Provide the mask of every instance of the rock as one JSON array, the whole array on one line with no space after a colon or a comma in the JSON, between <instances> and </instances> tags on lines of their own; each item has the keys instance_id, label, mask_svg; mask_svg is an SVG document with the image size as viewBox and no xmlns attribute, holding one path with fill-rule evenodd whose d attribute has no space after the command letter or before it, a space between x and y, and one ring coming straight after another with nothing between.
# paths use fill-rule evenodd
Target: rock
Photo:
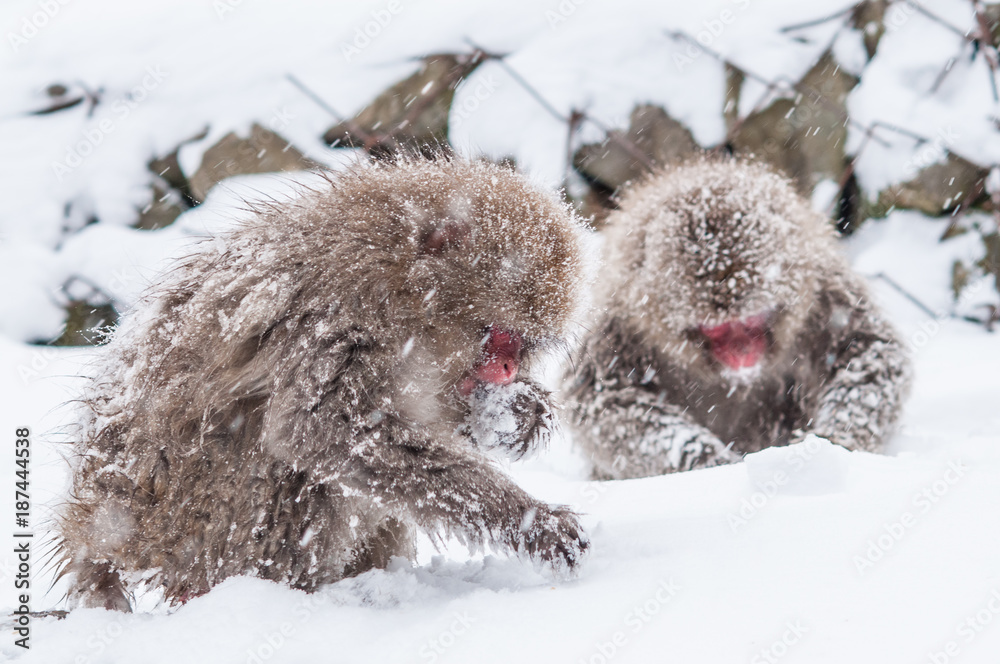
<instances>
[{"instance_id":1,"label":"rock","mask_svg":"<svg viewBox=\"0 0 1000 664\"><path fill-rule=\"evenodd\" d=\"M190 207L183 200L174 190L166 189L154 183L150 186L151 200L145 207L140 210L139 218L131 227L143 230L154 230L166 227L174 222L176 218Z\"/></svg>"},{"instance_id":2,"label":"rock","mask_svg":"<svg viewBox=\"0 0 1000 664\"><path fill-rule=\"evenodd\" d=\"M735 152L752 154L765 159L791 177L803 195L810 197L814 186L826 178L840 183L847 165L845 150L847 131L845 120L847 113L845 101L850 91L856 86L858 79L845 71L839 65L828 51L805 75L801 81L801 87L816 94L801 92L793 99L779 99L763 110L750 114L735 129L731 136L731 144Z\"/></svg>"},{"instance_id":3,"label":"rock","mask_svg":"<svg viewBox=\"0 0 1000 664\"><path fill-rule=\"evenodd\" d=\"M596 228L602 226L608 213L617 207L614 196L621 187L646 175L655 167L677 162L700 150L687 128L669 116L660 106L641 105L632 110L628 131L612 130L603 142L581 146L573 156L573 167L586 181L589 186L578 202L578 212Z\"/></svg>"},{"instance_id":4,"label":"rock","mask_svg":"<svg viewBox=\"0 0 1000 664\"><path fill-rule=\"evenodd\" d=\"M970 281L971 271L959 260L955 260L952 265L951 286L953 298L956 302Z\"/></svg>"},{"instance_id":5,"label":"rock","mask_svg":"<svg viewBox=\"0 0 1000 664\"><path fill-rule=\"evenodd\" d=\"M978 265L985 273L990 274L994 277L994 281L995 289L1000 293L1000 234L993 232L983 236L983 243L986 250L985 256L979 261Z\"/></svg>"},{"instance_id":6,"label":"rock","mask_svg":"<svg viewBox=\"0 0 1000 664\"><path fill-rule=\"evenodd\" d=\"M204 139L210 129L206 126L201 132L179 143L172 152L166 155L152 159L148 164L148 168L155 176L161 180L164 187L174 190L186 200L189 206L196 206L199 201L195 200L190 191L190 184L179 163L179 151L184 145Z\"/></svg>"},{"instance_id":7,"label":"rock","mask_svg":"<svg viewBox=\"0 0 1000 664\"><path fill-rule=\"evenodd\" d=\"M885 15L889 5L889 0L864 0L856 5L852 13L852 25L862 33L864 43L869 61L874 57L879 42L886 30L885 23Z\"/></svg>"},{"instance_id":8,"label":"rock","mask_svg":"<svg viewBox=\"0 0 1000 664\"><path fill-rule=\"evenodd\" d=\"M981 6L986 23L986 27L989 29L993 47L1000 45L1000 4L988 4L984 3Z\"/></svg>"},{"instance_id":9,"label":"rock","mask_svg":"<svg viewBox=\"0 0 1000 664\"><path fill-rule=\"evenodd\" d=\"M100 95L92 97L81 85L73 89L61 83L55 83L47 86L44 91L46 98L44 106L29 112L30 115L46 115L73 108L87 100L91 100L90 112L94 111L93 107L98 101Z\"/></svg>"},{"instance_id":10,"label":"rock","mask_svg":"<svg viewBox=\"0 0 1000 664\"><path fill-rule=\"evenodd\" d=\"M80 300L72 300L66 306L66 322L61 335L50 344L54 346L74 346L99 345L105 341L103 333L118 322L118 313L110 303L94 304Z\"/></svg>"},{"instance_id":11,"label":"rock","mask_svg":"<svg viewBox=\"0 0 1000 664\"><path fill-rule=\"evenodd\" d=\"M419 148L426 146L447 145L449 112L456 86L482 62L482 54L478 52L470 55L437 54L425 57L421 69L409 77L395 84L377 97L354 118L331 128L324 134L324 141L333 146L363 146L370 150L386 149L391 151L400 143Z\"/></svg>"},{"instance_id":12,"label":"rock","mask_svg":"<svg viewBox=\"0 0 1000 664\"><path fill-rule=\"evenodd\" d=\"M958 205L962 204L971 192L982 191L980 185L988 175L989 171L953 154L949 154L944 162L934 163L924 168L910 181L894 185L879 193L878 199L879 207L886 209L893 207L919 210L927 214L936 216L949 213ZM972 206L986 200L987 196L984 192L977 196L974 192Z\"/></svg>"},{"instance_id":13,"label":"rock","mask_svg":"<svg viewBox=\"0 0 1000 664\"><path fill-rule=\"evenodd\" d=\"M629 129L625 132L612 131L602 143L583 145L574 156L572 166L590 182L605 190L614 191L626 183L641 177L649 172L651 164L655 166L676 162L700 149L690 133L682 124L671 118L661 107L650 105L639 105L631 113Z\"/></svg>"},{"instance_id":14,"label":"rock","mask_svg":"<svg viewBox=\"0 0 1000 664\"><path fill-rule=\"evenodd\" d=\"M242 138L230 131L204 153L200 166L189 180L190 196L198 202L203 202L211 188L222 180L235 175L300 170L319 167L317 163L307 158L281 136L255 123L248 138Z\"/></svg>"},{"instance_id":15,"label":"rock","mask_svg":"<svg viewBox=\"0 0 1000 664\"><path fill-rule=\"evenodd\" d=\"M134 228L145 230L154 230L168 226L183 212L199 204L191 192L190 183L180 167L178 155L180 148L186 144L203 139L208 133L207 127L197 135L183 141L169 154L152 159L147 165L154 178L150 188L150 202L140 211L138 220L132 224Z\"/></svg>"}]
</instances>

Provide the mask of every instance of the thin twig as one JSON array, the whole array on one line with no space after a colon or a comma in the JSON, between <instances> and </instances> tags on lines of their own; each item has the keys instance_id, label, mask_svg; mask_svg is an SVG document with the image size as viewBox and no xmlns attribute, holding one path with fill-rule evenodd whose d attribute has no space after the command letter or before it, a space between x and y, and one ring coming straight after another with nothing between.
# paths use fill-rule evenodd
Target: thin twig
<instances>
[{"instance_id":1,"label":"thin twig","mask_svg":"<svg viewBox=\"0 0 1000 664\"><path fill-rule=\"evenodd\" d=\"M581 112L583 119L592 123L604 132L608 140L617 144L643 165L651 172L656 169L656 164L646 153L641 150L636 143L620 132L612 130L599 120L585 113Z\"/></svg>"},{"instance_id":2,"label":"thin twig","mask_svg":"<svg viewBox=\"0 0 1000 664\"><path fill-rule=\"evenodd\" d=\"M588 121L592 123L604 132L606 139L619 145L651 171L656 168L656 164L641 150L636 143L620 132L614 131L607 127L603 122L581 110L573 109L569 116L564 116L535 88L529 83L512 67L505 60L505 54L492 53L466 38L465 41L485 57L494 60L551 115L567 125L572 137L581 122ZM572 155L566 160L569 167L572 163Z\"/></svg>"},{"instance_id":3,"label":"thin twig","mask_svg":"<svg viewBox=\"0 0 1000 664\"><path fill-rule=\"evenodd\" d=\"M989 76L994 102L1000 101L997 87L996 76L999 66L996 47L993 41L988 19L985 13L985 9L979 0L971 0L972 2L977 23L976 40L990 71Z\"/></svg>"},{"instance_id":4,"label":"thin twig","mask_svg":"<svg viewBox=\"0 0 1000 664\"><path fill-rule=\"evenodd\" d=\"M737 64L730 61L718 51L703 45L683 31L665 31L668 37L683 39L701 49L720 62L737 68L746 76L772 89L783 83L790 89L810 96L815 102L836 113L843 122L861 130L868 129L863 125L853 120L845 110L825 97L823 94L800 82L793 81L783 76L772 81L761 75L744 68ZM876 137L872 139L888 147L888 145Z\"/></svg>"},{"instance_id":5,"label":"thin twig","mask_svg":"<svg viewBox=\"0 0 1000 664\"><path fill-rule=\"evenodd\" d=\"M834 13L824 17L780 28L779 32L790 32L822 24L840 17L848 13L853 13L861 3L860 2Z\"/></svg>"},{"instance_id":6,"label":"thin twig","mask_svg":"<svg viewBox=\"0 0 1000 664\"><path fill-rule=\"evenodd\" d=\"M394 136L415 122L418 117L434 102L439 95L465 77L474 68L472 64L483 58L485 53L476 48L469 56L468 60L449 71L443 78L433 81L430 89L418 99L414 101L404 117L388 135Z\"/></svg>"},{"instance_id":7,"label":"thin twig","mask_svg":"<svg viewBox=\"0 0 1000 664\"><path fill-rule=\"evenodd\" d=\"M290 82L339 123L344 123L344 117L337 111L327 102L291 73L286 73L286 79Z\"/></svg>"},{"instance_id":8,"label":"thin twig","mask_svg":"<svg viewBox=\"0 0 1000 664\"><path fill-rule=\"evenodd\" d=\"M285 74L285 78L293 85L325 111L339 124L347 128L347 131L361 139L364 144L365 148L382 143L382 137L377 137L364 130L358 123L353 120L345 120L343 116L324 99L314 92L293 74Z\"/></svg>"},{"instance_id":9,"label":"thin twig","mask_svg":"<svg viewBox=\"0 0 1000 664\"><path fill-rule=\"evenodd\" d=\"M973 39L968 32L964 32L959 28L946 20L927 9L917 0L911 0L910 4L918 11L934 22L939 24L960 37L968 41Z\"/></svg>"},{"instance_id":10,"label":"thin twig","mask_svg":"<svg viewBox=\"0 0 1000 664\"><path fill-rule=\"evenodd\" d=\"M942 317L934 311L915 296L904 288L884 272L880 272L873 277L883 280L891 287L910 301L922 311L932 318L936 319Z\"/></svg>"}]
</instances>

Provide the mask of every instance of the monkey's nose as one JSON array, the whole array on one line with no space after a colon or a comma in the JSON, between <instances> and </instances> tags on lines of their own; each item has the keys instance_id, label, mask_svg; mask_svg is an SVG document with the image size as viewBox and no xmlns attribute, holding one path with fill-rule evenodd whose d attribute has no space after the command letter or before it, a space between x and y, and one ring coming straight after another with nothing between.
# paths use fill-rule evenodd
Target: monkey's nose
<instances>
[{"instance_id":1,"label":"monkey's nose","mask_svg":"<svg viewBox=\"0 0 1000 664\"><path fill-rule=\"evenodd\" d=\"M508 385L514 381L517 375L519 368L519 364L516 359L510 357L494 356L477 367L475 374L478 379L488 383L499 385Z\"/></svg>"},{"instance_id":2,"label":"monkey's nose","mask_svg":"<svg viewBox=\"0 0 1000 664\"><path fill-rule=\"evenodd\" d=\"M517 332L497 327L491 327L483 341L482 358L472 369L460 386L460 390L465 394L470 393L476 383L484 383L504 386L513 382L518 374L523 342L521 335Z\"/></svg>"}]
</instances>

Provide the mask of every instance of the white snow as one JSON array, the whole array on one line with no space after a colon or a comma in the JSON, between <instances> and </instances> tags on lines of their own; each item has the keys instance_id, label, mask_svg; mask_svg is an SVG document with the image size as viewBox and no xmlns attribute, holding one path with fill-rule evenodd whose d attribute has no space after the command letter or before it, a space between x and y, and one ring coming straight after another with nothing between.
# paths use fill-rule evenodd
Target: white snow
<instances>
[{"instance_id":1,"label":"white snow","mask_svg":"<svg viewBox=\"0 0 1000 664\"><path fill-rule=\"evenodd\" d=\"M597 483L584 480L587 466L562 437L546 453L509 467L521 486L538 497L584 512L593 552L575 579L553 580L523 561L501 555L472 556L454 541L439 552L423 537L417 565L402 561L309 595L258 579L234 578L173 611L146 597L132 616L91 609L33 621L30 652L17 647L7 624L0 639L0 657L49 664L77 662L585 662L993 662L1000 649L1000 356L995 335L953 318L948 281L952 260L978 260L983 248L972 233L938 243L947 221L899 211L870 225L844 247L914 351L916 382L900 428L885 456L846 452L817 439L762 452L732 466L643 480ZM497 6L454 1L345 3L160 0L146 2L6 0L1 17L0 183L0 429L9 457L0 467L0 515L14 520L14 429L32 428L32 521L39 540L64 488L66 408L95 349L53 349L23 343L59 332L61 286L70 275L85 276L126 309L171 260L239 218L244 199L287 196L313 175L237 177L214 189L207 202L161 231L128 228L148 199L146 162L210 126L209 136L180 153L189 168L219 136L257 122L276 129L314 159L335 166L354 155L326 149L318 138L334 121L285 79L295 74L344 115L351 115L395 81L415 70L421 54L482 48L511 54L506 62L564 116L578 108L612 128L623 128L635 102L661 103L707 147L723 140L724 75L719 61L669 33L681 31L762 76L797 78L831 42L837 59L852 73L861 67L859 34L842 28L843 19L787 33L781 27L836 13L851 4L842 0L685 3L509 0ZM889 11L903 13L848 102L861 123L881 119L923 133L987 167L1000 160L993 102L982 57L970 62L967 49L934 95L927 91L946 60L962 54L962 40L899 1ZM565 175L567 130L496 62L486 62L459 90L451 117L453 141L468 154L510 155L542 181L558 186ZM937 147L882 133L893 145L868 144L857 174L869 191L904 178L916 160L944 158ZM91 118L85 105L43 117L26 114L47 104L43 88L53 82L104 92ZM35 541L30 608L58 608L65 585L55 584ZM14 541L8 527L0 552L0 604L6 614L16 606ZM961 0L929 0L924 5L963 29L971 29L971 5ZM957 309L962 313L998 299L984 278ZM741 97L742 114L761 101L765 86L748 79ZM940 315L931 318L878 276L885 273ZM52 166L90 145L89 154L60 179ZM585 123L576 142L600 138L596 126ZM358 34L371 24L369 45ZM862 140L852 127L852 150Z\"/></svg>"}]
</instances>

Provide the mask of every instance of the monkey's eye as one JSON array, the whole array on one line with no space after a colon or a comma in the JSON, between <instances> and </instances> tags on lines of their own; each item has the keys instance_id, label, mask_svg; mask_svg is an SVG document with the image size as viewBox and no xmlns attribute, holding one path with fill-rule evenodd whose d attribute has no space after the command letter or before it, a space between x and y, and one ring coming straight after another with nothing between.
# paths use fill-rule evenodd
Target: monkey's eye
<instances>
[{"instance_id":1,"label":"monkey's eye","mask_svg":"<svg viewBox=\"0 0 1000 664\"><path fill-rule=\"evenodd\" d=\"M421 242L421 253L433 256L441 255L450 250L461 248L466 244L471 233L471 228L467 222L454 220L447 220L425 232Z\"/></svg>"}]
</instances>

